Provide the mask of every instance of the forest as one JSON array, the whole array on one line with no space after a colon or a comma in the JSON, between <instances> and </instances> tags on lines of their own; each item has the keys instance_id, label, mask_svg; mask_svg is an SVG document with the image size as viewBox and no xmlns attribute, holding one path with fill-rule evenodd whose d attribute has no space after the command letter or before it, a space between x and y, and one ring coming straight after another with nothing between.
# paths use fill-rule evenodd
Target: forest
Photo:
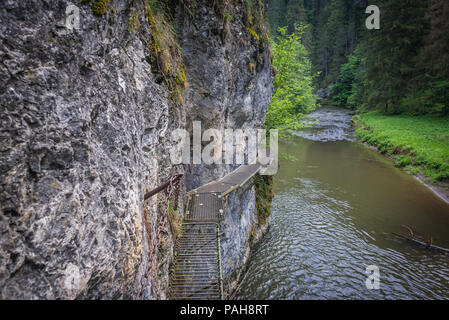
<instances>
[{"instance_id":1,"label":"forest","mask_svg":"<svg viewBox=\"0 0 449 320\"><path fill-rule=\"evenodd\" d=\"M446 181L449 177L449 121L449 2L444 0L379 0L375 1L359 0L266 0L266 17L272 39L283 39L288 35L295 35L299 43L301 60L304 70L309 70L306 89L302 92L290 108L305 114L318 105L311 95L318 92L318 104L330 105L353 109L358 115L352 120L357 127L357 135L364 141L376 146L381 152L391 155L399 167L405 167L414 173L421 173L435 181ZM380 11L380 28L371 30L364 23L369 16L365 9L370 5L377 5ZM280 65L281 45L282 41L274 40L274 64L276 68ZM266 120L270 124L270 112L281 109L278 105L280 91L276 92ZM281 69L275 80L275 88L286 87L278 82L287 83ZM397 115L403 120L398 122ZM300 39L296 36L300 30Z\"/></svg>"},{"instance_id":2,"label":"forest","mask_svg":"<svg viewBox=\"0 0 449 320\"><path fill-rule=\"evenodd\" d=\"M312 73L317 75L314 82L316 89L331 86L334 104L353 108L372 109L381 109L390 114L408 113L413 114L432 114L449 115L449 2L441 0L414 0L406 1L380 0L373 3L363 0L272 0L268 2L267 17L272 34L279 34L278 28L286 26L289 33L293 32L296 25L308 26L302 41L307 49L312 66ZM367 30L365 26L365 8L370 4L375 4L381 9L381 30Z\"/></svg>"}]
</instances>

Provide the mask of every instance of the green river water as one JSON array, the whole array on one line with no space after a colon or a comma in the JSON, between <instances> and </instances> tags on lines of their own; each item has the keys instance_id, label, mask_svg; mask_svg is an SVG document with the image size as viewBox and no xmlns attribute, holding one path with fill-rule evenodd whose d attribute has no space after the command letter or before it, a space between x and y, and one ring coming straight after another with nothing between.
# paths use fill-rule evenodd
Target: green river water
<instances>
[{"instance_id":1,"label":"green river water","mask_svg":"<svg viewBox=\"0 0 449 320\"><path fill-rule=\"evenodd\" d=\"M440 245L449 247L449 206L410 175L394 167L390 160L356 141L352 136L349 114L344 110L333 108L322 108L310 116L319 122L313 129L295 133L295 138L279 143L280 153L287 153L296 157L297 161L281 160L279 172L275 177L275 195L272 206L271 225L269 231L254 251L244 280L237 295L236 299L449 299L449 258L397 237L391 232L408 233L401 225L407 225L420 232L429 235ZM366 267L370 265L378 266L380 273L380 289L368 290L365 284L367 276Z\"/></svg>"}]
</instances>

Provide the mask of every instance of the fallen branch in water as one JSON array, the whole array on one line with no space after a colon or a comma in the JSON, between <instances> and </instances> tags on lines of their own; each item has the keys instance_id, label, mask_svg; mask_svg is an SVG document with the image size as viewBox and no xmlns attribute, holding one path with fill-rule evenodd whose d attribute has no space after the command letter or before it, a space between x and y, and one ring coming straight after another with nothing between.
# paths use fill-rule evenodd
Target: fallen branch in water
<instances>
[{"instance_id":1,"label":"fallen branch in water","mask_svg":"<svg viewBox=\"0 0 449 320\"><path fill-rule=\"evenodd\" d=\"M408 236L396 233L393 232L394 235L412 242L420 245L430 250L434 250L447 255L449 256L449 249L439 246L433 244L433 240L431 236L429 239L430 240L426 240L424 236L420 234L415 232L409 227L405 225L401 225L409 231L410 235Z\"/></svg>"}]
</instances>

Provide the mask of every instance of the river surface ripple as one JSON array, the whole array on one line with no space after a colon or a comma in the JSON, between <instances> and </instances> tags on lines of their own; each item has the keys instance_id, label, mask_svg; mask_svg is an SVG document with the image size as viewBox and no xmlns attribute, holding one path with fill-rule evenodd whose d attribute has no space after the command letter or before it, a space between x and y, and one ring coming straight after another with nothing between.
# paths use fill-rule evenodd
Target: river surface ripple
<instances>
[{"instance_id":1,"label":"river surface ripple","mask_svg":"<svg viewBox=\"0 0 449 320\"><path fill-rule=\"evenodd\" d=\"M449 206L409 175L394 167L391 161L355 141L350 124L350 116L347 111L335 108L322 108L310 115L309 119L316 122L313 128L294 133L295 138L280 143L280 152L295 156L296 161L291 161L291 157L285 157L275 178L275 195L272 206L272 218L270 230L253 253L245 279L237 295L236 299L449 299L449 259L394 236L391 232L406 233L402 225L407 225L422 233L428 234L441 245L449 247ZM368 290L365 284L367 276L366 267L370 265L377 265L380 271L380 290Z\"/></svg>"}]
</instances>

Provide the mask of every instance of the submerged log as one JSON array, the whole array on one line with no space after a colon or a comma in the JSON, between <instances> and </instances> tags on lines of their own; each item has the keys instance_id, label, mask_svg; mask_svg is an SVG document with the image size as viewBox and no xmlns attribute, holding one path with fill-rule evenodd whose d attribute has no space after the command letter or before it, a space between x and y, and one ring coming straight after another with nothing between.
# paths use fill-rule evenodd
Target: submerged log
<instances>
[{"instance_id":1,"label":"submerged log","mask_svg":"<svg viewBox=\"0 0 449 320\"><path fill-rule=\"evenodd\" d=\"M427 249L437 251L444 254L449 256L449 249L433 244L433 241L431 237L430 237L429 241L428 239L427 241L423 235L413 231L410 227L403 225L403 227L407 229L409 232L409 236L396 233L393 232L394 235L407 240L411 242L422 246L426 248Z\"/></svg>"}]
</instances>

